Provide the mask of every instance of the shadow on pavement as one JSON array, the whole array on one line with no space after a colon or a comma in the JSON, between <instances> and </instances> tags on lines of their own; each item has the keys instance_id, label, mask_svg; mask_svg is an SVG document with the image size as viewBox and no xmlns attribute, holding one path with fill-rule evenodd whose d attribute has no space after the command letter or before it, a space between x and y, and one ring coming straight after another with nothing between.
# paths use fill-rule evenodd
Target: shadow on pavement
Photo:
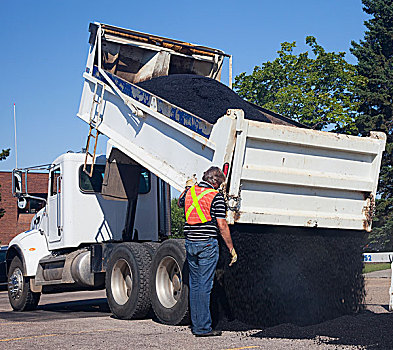
<instances>
[{"instance_id":1,"label":"shadow on pavement","mask_svg":"<svg viewBox=\"0 0 393 350\"><path fill-rule=\"evenodd\" d=\"M291 324L283 324L273 327L267 328L250 336L258 338L300 339L314 339L317 344L342 345L347 346L351 345L364 347L372 349L393 349L393 334L392 330L393 324L393 314L384 313L382 314L376 314L369 311L365 311L355 316L345 316L315 325L302 327Z\"/></svg>"},{"instance_id":2,"label":"shadow on pavement","mask_svg":"<svg viewBox=\"0 0 393 350\"><path fill-rule=\"evenodd\" d=\"M91 317L100 317L109 315L110 311L106 298L98 298L96 299L80 300L39 305L36 311L22 312L18 312L12 311L0 313L0 319L4 319L10 321L39 321L51 319L67 319Z\"/></svg>"},{"instance_id":3,"label":"shadow on pavement","mask_svg":"<svg viewBox=\"0 0 393 350\"><path fill-rule=\"evenodd\" d=\"M110 313L110 310L106 298L98 298L96 299L80 300L68 302L63 302L46 304L38 307L38 309L55 312L99 312Z\"/></svg>"}]
</instances>

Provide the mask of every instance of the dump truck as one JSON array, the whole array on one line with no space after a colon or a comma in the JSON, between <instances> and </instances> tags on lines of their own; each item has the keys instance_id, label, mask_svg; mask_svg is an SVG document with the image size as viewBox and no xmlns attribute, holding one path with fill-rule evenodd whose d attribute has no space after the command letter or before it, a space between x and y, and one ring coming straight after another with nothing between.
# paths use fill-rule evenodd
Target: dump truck
<instances>
[{"instance_id":1,"label":"dump truck","mask_svg":"<svg viewBox=\"0 0 393 350\"><path fill-rule=\"evenodd\" d=\"M241 225L279 228L283 230L337 230L343 232L370 232L382 154L386 138L382 132L372 132L369 137L358 137L309 129L287 118L248 103L244 110L231 105L213 121L196 114L142 87L147 82L172 76L191 75L219 83L224 60L232 57L221 50L93 22L90 26L89 49L78 116L89 125L86 153L65 153L48 166L48 196L44 208L33 218L30 230L18 235L10 242L7 254L8 288L10 303L15 310L28 310L37 307L40 294L86 289L105 288L110 309L116 317L123 319L145 317L151 308L161 322L174 325L186 322L188 318L188 295L186 254L183 240L170 239L169 185L181 192L189 178L201 180L203 172L212 165L221 167L228 178L223 190L228 205L227 220L231 228ZM30 197L27 186L29 170L14 169L14 192L23 207ZM108 138L106 155L96 155L97 139L102 134ZM255 114L252 119L246 109L251 106Z\"/></svg>"}]
</instances>

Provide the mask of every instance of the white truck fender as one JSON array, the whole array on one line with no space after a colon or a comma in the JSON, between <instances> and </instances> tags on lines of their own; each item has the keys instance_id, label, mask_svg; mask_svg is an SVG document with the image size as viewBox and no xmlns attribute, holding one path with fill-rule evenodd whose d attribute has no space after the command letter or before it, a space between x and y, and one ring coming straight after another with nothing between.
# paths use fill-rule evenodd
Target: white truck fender
<instances>
[{"instance_id":1,"label":"white truck fender","mask_svg":"<svg viewBox=\"0 0 393 350\"><path fill-rule=\"evenodd\" d=\"M48 250L46 237L38 230L34 229L19 234L10 241L8 251L8 256L14 251L18 252L21 257L22 262L24 266L24 275L27 276L34 277L36 273L38 266L39 260L43 257L50 254Z\"/></svg>"}]
</instances>

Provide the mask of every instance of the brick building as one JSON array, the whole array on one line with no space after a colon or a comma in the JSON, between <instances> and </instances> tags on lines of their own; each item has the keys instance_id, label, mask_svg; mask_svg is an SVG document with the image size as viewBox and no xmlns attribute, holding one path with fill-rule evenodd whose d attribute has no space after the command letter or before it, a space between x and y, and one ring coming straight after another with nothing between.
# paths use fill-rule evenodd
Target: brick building
<instances>
[{"instance_id":1,"label":"brick building","mask_svg":"<svg viewBox=\"0 0 393 350\"><path fill-rule=\"evenodd\" d=\"M26 208L22 209L18 208L17 199L12 196L12 172L0 171L0 191L1 195L0 208L4 208L5 212L4 216L0 220L0 245L8 244L13 237L19 233L29 229L31 220L37 211L41 209L43 205L43 201L35 200L30 200ZM46 198L48 189L48 174L44 173L29 173L28 178L28 190L29 194L39 197Z\"/></svg>"}]
</instances>

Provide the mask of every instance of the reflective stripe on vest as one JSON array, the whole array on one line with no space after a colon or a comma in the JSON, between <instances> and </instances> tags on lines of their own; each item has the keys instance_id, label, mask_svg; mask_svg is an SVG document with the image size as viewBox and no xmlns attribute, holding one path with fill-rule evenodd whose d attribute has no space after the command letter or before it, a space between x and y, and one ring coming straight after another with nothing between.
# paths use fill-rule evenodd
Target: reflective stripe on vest
<instances>
[{"instance_id":1,"label":"reflective stripe on vest","mask_svg":"<svg viewBox=\"0 0 393 350\"><path fill-rule=\"evenodd\" d=\"M191 195L192 199L192 205L191 203L187 209L187 200L186 203L186 209L185 207L186 213L186 219L189 224L194 224L199 222L190 222L189 217L190 219L190 216L193 212L195 210L199 218L200 223L205 223L211 220L210 213L210 204L208 209L209 213L204 212L200 206L200 202L202 198L211 193L217 194L218 192L217 190L211 189L207 189L203 191L198 195L196 194L196 190L195 186L191 187L189 191ZM206 214L208 214L209 218L209 219L206 218ZM211 202L212 201L215 195L211 198ZM207 209L206 207L205 210Z\"/></svg>"}]
</instances>

